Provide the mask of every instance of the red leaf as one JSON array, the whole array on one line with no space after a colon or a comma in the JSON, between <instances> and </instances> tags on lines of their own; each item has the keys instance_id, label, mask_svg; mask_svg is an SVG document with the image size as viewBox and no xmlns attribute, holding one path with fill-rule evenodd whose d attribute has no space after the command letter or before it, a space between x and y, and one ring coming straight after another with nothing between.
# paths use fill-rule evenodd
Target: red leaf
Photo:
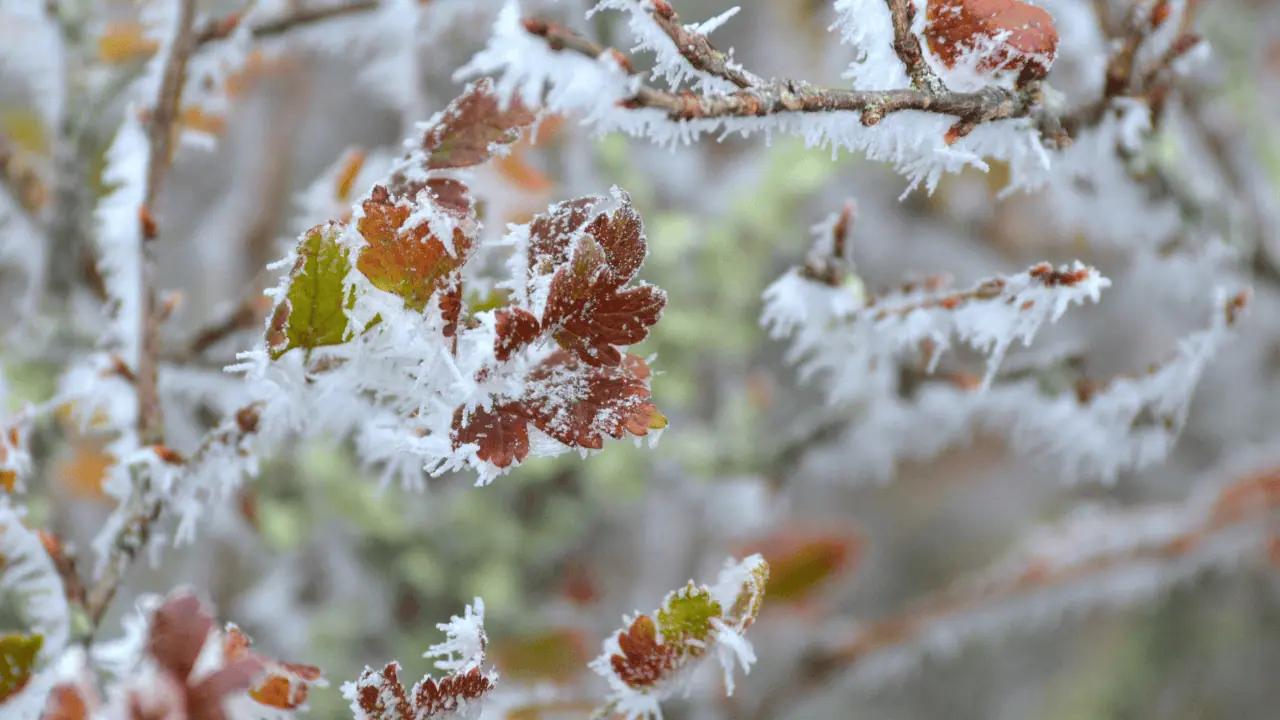
<instances>
[{"instance_id":1,"label":"red leaf","mask_svg":"<svg viewBox=\"0 0 1280 720\"><path fill-rule=\"evenodd\" d=\"M621 289L634 275L646 253L638 219L627 205L610 217L602 216L593 221L586 234L579 237L571 259L558 269L552 281L542 320L543 327L551 330L558 343L589 364L600 366L618 365L622 354L613 346L633 344L646 338L649 327L656 323L665 304L665 293L653 286L645 285Z\"/></svg>"},{"instance_id":2,"label":"red leaf","mask_svg":"<svg viewBox=\"0 0 1280 720\"><path fill-rule=\"evenodd\" d=\"M455 712L467 701L478 699L494 687L492 681L476 666L464 673L449 675L437 681L429 677L425 678L414 687L413 693L416 712L415 720L423 720L440 716Z\"/></svg>"},{"instance_id":3,"label":"red leaf","mask_svg":"<svg viewBox=\"0 0 1280 720\"><path fill-rule=\"evenodd\" d=\"M610 656L610 663L616 675L629 686L637 688L651 687L662 680L675 666L678 653L674 646L658 643L655 624L647 615L639 615L631 624L629 628L618 633L617 639L621 653Z\"/></svg>"},{"instance_id":4,"label":"red leaf","mask_svg":"<svg viewBox=\"0 0 1280 720\"><path fill-rule=\"evenodd\" d=\"M541 332L541 326L536 316L521 308L510 308L497 311L496 322L495 355L498 360L504 362L517 350L534 341Z\"/></svg>"},{"instance_id":5,"label":"red leaf","mask_svg":"<svg viewBox=\"0 0 1280 720\"><path fill-rule=\"evenodd\" d=\"M399 664L391 661L379 673L367 668L356 682L357 688L356 703L367 717L379 720L414 720L413 706L398 678Z\"/></svg>"},{"instance_id":6,"label":"red leaf","mask_svg":"<svg viewBox=\"0 0 1280 720\"><path fill-rule=\"evenodd\" d=\"M504 110L494 93L491 81L486 79L472 85L460 96L451 102L424 137L423 148L428 154L427 169L441 169L474 166L482 163L492 157L492 146L510 144L519 138L519 129L534 122L535 115L514 98Z\"/></svg>"},{"instance_id":7,"label":"red leaf","mask_svg":"<svg viewBox=\"0 0 1280 720\"><path fill-rule=\"evenodd\" d=\"M602 448L604 434L617 439L628 434L646 436L650 430L665 427L666 419L652 402L648 384L649 370L643 359L629 354L617 367L593 367L583 364L566 352L558 350L529 375L529 395L524 404L531 420L537 428L566 445L594 449Z\"/></svg>"},{"instance_id":8,"label":"red leaf","mask_svg":"<svg viewBox=\"0 0 1280 720\"><path fill-rule=\"evenodd\" d=\"M528 268L531 276L552 274L558 267L568 260L576 235L584 226L589 218L589 209L603 200L598 196L586 196L555 204L545 213L535 216L529 225Z\"/></svg>"},{"instance_id":9,"label":"red leaf","mask_svg":"<svg viewBox=\"0 0 1280 720\"><path fill-rule=\"evenodd\" d=\"M1003 34L1007 34L998 47L983 58L977 67L984 71L1007 70L1020 73L1019 84L1044 77L1056 55L1058 36L1051 16L1044 9L1016 0L928 0L925 34L930 48L946 66L952 67L967 53Z\"/></svg>"},{"instance_id":10,"label":"red leaf","mask_svg":"<svg viewBox=\"0 0 1280 720\"><path fill-rule=\"evenodd\" d=\"M455 411L453 423L453 444L455 448L463 444L475 444L479 446L477 456L501 469L526 459L529 451L529 441L527 427L528 418L521 406L514 402L495 407L492 411L477 407L467 415L461 406Z\"/></svg>"},{"instance_id":11,"label":"red leaf","mask_svg":"<svg viewBox=\"0 0 1280 720\"><path fill-rule=\"evenodd\" d=\"M449 675L439 680L426 677L413 688L412 698L398 679L399 663L391 662L378 672L366 668L356 683L356 702L365 717L374 720L430 720L456 711L467 701L477 699L494 687L491 679L477 667L460 674Z\"/></svg>"},{"instance_id":12,"label":"red leaf","mask_svg":"<svg viewBox=\"0 0 1280 720\"><path fill-rule=\"evenodd\" d=\"M188 678L199 654L213 626L213 618L203 607L198 598L190 594L179 594L166 600L153 614L147 642L147 652L163 667L180 680Z\"/></svg>"}]
</instances>

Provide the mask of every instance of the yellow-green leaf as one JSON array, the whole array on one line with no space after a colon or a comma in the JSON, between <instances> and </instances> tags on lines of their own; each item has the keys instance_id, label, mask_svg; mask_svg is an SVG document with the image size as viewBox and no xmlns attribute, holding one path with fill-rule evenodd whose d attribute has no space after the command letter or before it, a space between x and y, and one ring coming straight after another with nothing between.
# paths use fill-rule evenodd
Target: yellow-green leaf
<instances>
[{"instance_id":1,"label":"yellow-green leaf","mask_svg":"<svg viewBox=\"0 0 1280 720\"><path fill-rule=\"evenodd\" d=\"M690 582L686 587L669 596L658 614L658 625L665 643L686 647L688 640L706 641L712 631L711 620L722 616L722 608L705 587L697 586Z\"/></svg>"},{"instance_id":2,"label":"yellow-green leaf","mask_svg":"<svg viewBox=\"0 0 1280 720\"><path fill-rule=\"evenodd\" d=\"M43 644L43 637L39 634L31 635L12 633L0 637L0 703L19 693L28 683L33 673L37 656Z\"/></svg>"},{"instance_id":3,"label":"yellow-green leaf","mask_svg":"<svg viewBox=\"0 0 1280 720\"><path fill-rule=\"evenodd\" d=\"M347 287L345 280L350 268L347 250L337 242L340 227L333 225L315 227L303 236L297 249L298 258L292 271L286 298L275 309L267 339L272 358L277 358L294 348L310 349L322 346L341 344L350 338L346 311L354 303L354 292Z\"/></svg>"}]
</instances>

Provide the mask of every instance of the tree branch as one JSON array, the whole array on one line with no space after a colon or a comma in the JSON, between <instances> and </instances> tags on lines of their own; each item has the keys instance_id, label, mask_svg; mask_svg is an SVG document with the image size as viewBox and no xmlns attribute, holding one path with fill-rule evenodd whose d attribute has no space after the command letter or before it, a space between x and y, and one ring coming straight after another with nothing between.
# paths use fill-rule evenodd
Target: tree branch
<instances>
[{"instance_id":1,"label":"tree branch","mask_svg":"<svg viewBox=\"0 0 1280 720\"><path fill-rule=\"evenodd\" d=\"M164 62L157 96L149 114L148 137L149 148L142 204L139 209L141 258L140 293L143 303L139 332L141 339L134 384L138 401L137 429L141 446L163 447L164 431L158 388L157 367L160 354L159 330L165 311L158 301L154 283L156 271L153 245L159 231L152 211L172 156L175 131L188 60L195 47L194 37L195 0L179 0L174 39ZM87 593L86 610L95 628L114 598L124 574L150 538L151 527L163 510L163 502L151 493L151 471L143 465L130 468L133 486L128 502L128 516L113 540L104 571Z\"/></svg>"},{"instance_id":2,"label":"tree branch","mask_svg":"<svg viewBox=\"0 0 1280 720\"><path fill-rule=\"evenodd\" d=\"M642 85L626 103L626 108L659 108L675 121L740 117L760 117L787 112L814 113L837 111L856 111L863 126L874 126L891 113L907 110L916 110L956 116L959 120L947 133L948 143L958 140L979 124L999 120L1034 116L1050 142L1057 140L1056 122L1039 113L1040 92L1036 87L1017 92L994 86L972 93L926 91L915 89L865 91L817 86L803 81L780 79L758 80L734 93L707 95L689 91L673 92ZM553 51L569 50L594 59L606 52L622 57L620 52L581 37L565 26L537 19L525 19L524 26L528 32L544 39ZM702 68L716 68L720 61L701 55L692 65ZM705 45L696 42L682 46L682 52L697 52ZM682 37L696 34L681 26ZM630 72L633 65L627 60L622 66ZM746 72L742 78L755 77Z\"/></svg>"}]
</instances>

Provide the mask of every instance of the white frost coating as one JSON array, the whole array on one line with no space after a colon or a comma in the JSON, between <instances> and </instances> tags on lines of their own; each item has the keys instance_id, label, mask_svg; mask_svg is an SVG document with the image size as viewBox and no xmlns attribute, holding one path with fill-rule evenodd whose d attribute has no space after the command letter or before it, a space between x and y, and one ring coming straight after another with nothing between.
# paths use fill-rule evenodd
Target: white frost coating
<instances>
[{"instance_id":1,"label":"white frost coating","mask_svg":"<svg viewBox=\"0 0 1280 720\"><path fill-rule=\"evenodd\" d=\"M1115 100L1098 125L1080 131L1071 146L1056 156L1055 172L1047 179L1045 193L1051 209L1061 222L1100 243L1117 246L1136 241L1142 245L1153 246L1175 234L1182 223L1179 207L1170 199L1153 200L1143 185L1134 182L1119 150L1137 150L1151 130L1150 108L1144 103L1127 99Z\"/></svg>"},{"instance_id":2,"label":"white frost coating","mask_svg":"<svg viewBox=\"0 0 1280 720\"><path fill-rule=\"evenodd\" d=\"M482 598L476 597L471 605L466 606L463 616L453 616L447 623L438 623L437 628L446 633L446 641L432 646L424 653L424 657L436 659L435 668L450 673L464 673L474 668L478 668L483 662L487 638L484 627L484 618L485 606Z\"/></svg>"},{"instance_id":3,"label":"white frost coating","mask_svg":"<svg viewBox=\"0 0 1280 720\"><path fill-rule=\"evenodd\" d=\"M59 655L68 642L70 614L61 579L48 553L36 533L25 526L19 511L5 501L0 501L0 555L4 560L0 573L0 590L18 597L17 611L27 628L42 635L43 643L37 658L37 663L44 664L50 662Z\"/></svg>"},{"instance_id":4,"label":"white frost coating","mask_svg":"<svg viewBox=\"0 0 1280 720\"><path fill-rule=\"evenodd\" d=\"M1185 425L1192 397L1203 371L1230 336L1222 300L1215 307L1211 326L1179 340L1176 355L1147 375L1117 378L1082 402L1074 392L1047 395L1034 380L998 383L985 392L976 392L945 383L931 383L921 387L909 401L899 397L891 381L884 381L880 397L868 393L856 422L835 442L841 456L857 455L865 478L886 482L899 461L930 459L949 447L969 441L979 430L1006 436L1017 455L1036 459L1036 464L1068 482L1089 481L1112 483L1123 473L1142 469L1164 460L1175 445Z\"/></svg>"},{"instance_id":5,"label":"white frost coating","mask_svg":"<svg viewBox=\"0 0 1280 720\"><path fill-rule=\"evenodd\" d=\"M844 288L832 288L806 278L793 269L765 290L762 320L775 338L793 337L787 358L800 364L804 377L820 374L831 379L830 400L855 400L866 392L864 382L930 343L927 359L928 372L934 371L941 355L951 347L952 337L989 357L982 385L988 388L1008 348L1016 341L1028 346L1042 325L1055 323L1070 306L1099 301L1100 292L1111 283L1096 271L1077 262L1054 271L1046 263L1015 275L985 281L959 294L940 287L924 287L861 302ZM1054 279L1070 276L1070 282Z\"/></svg>"},{"instance_id":6,"label":"white frost coating","mask_svg":"<svg viewBox=\"0 0 1280 720\"><path fill-rule=\"evenodd\" d=\"M607 52L594 59L571 52L556 52L521 26L519 4L511 0L500 13L488 45L454 75L459 78L493 75L502 97L518 97L528 105L577 116L599 134L621 132L634 137L645 137L666 148L691 143L703 137L792 135L803 139L807 146L861 153L873 160L888 163L908 179L908 191L922 185L931 192L943 175L972 167L987 171L986 157L1008 162L1012 188L1038 187L1048 174L1051 159L1031 121L1025 117L985 123L950 146L944 139L955 117L911 110L892 113L871 128L863 126L857 112L779 113L764 117L720 118L674 121L655 108L625 109L618 103L634 95L639 79L628 75Z\"/></svg>"},{"instance_id":7,"label":"white frost coating","mask_svg":"<svg viewBox=\"0 0 1280 720\"><path fill-rule=\"evenodd\" d=\"M868 90L889 90L910 87L911 82L904 66L893 48L894 36L891 17L887 3L882 0L836 0L834 7L837 20L830 28L839 32L843 42L854 48L857 56L843 75L855 89Z\"/></svg>"},{"instance_id":8,"label":"white frost coating","mask_svg":"<svg viewBox=\"0 0 1280 720\"><path fill-rule=\"evenodd\" d=\"M132 367L136 367L140 354L143 301L141 293L143 235L140 218L140 209L144 202L146 170L150 155L148 140L135 108L127 112L114 140L107 152L103 179L116 188L101 200L96 212L98 225L99 267L108 293L116 305L110 334L119 347L119 354Z\"/></svg>"},{"instance_id":9,"label":"white frost coating","mask_svg":"<svg viewBox=\"0 0 1280 720\"><path fill-rule=\"evenodd\" d=\"M70 612L60 576L38 536L23 524L22 514L6 500L0 500L0 554L4 561L0 571L0 594L13 599L9 607L15 610L25 632L38 634L43 638L33 675L19 691L0 701L0 716L17 720L36 720L42 715L47 695L54 681L52 668L66 647L70 631Z\"/></svg>"},{"instance_id":10,"label":"white frost coating","mask_svg":"<svg viewBox=\"0 0 1280 720\"><path fill-rule=\"evenodd\" d=\"M422 487L423 472L437 474L469 468L477 471L477 484L486 484L519 464L518 460L499 467L481 457L478 443L455 441L455 426L480 411L492 411L506 403L534 401L547 412L545 423L572 422L575 404L590 400L592 387L581 373L539 368L558 348L548 329L507 359L499 360L496 353L497 319L495 309L475 313L447 340L444 333L447 323L436 296L420 310L407 307L402 296L376 288L356 262L368 244L360 229L366 194L354 205L349 223L325 225L324 233L345 252L349 267L343 286L353 299L344 311L348 328L364 328L341 344L289 351L275 358L265 347L238 355L241 362L229 369L247 373L252 396L261 406L259 429L252 441L267 447L292 435L354 437L362 463L379 467L384 481L395 479L410 487ZM541 318L552 273L529 273L523 260L512 259L513 279L500 285L512 290L517 304ZM421 191L415 199L399 199L412 214L409 220L425 223L435 232L460 223ZM473 252L515 249L517 255L528 255L528 226L511 226L506 237L492 243L476 232ZM391 165L382 183L401 176L415 181L427 179L427 159L416 142L405 158ZM528 456L555 456L571 448L528 423ZM295 247L272 268L283 272L277 286L266 293L279 303L289 295L290 272L299 258ZM585 222L621 209L627 198L616 187L609 197L591 198ZM611 406L602 403L598 414L583 425L619 428ZM475 262L463 267L465 289L492 287L466 274ZM450 170L449 179L470 179L467 170ZM468 235L476 230L471 217L463 222ZM660 433L627 431L656 440ZM539 369L552 379L539 379L531 374ZM575 428L561 428L563 437ZM439 114L427 126L445 118Z\"/></svg>"},{"instance_id":11,"label":"white frost coating","mask_svg":"<svg viewBox=\"0 0 1280 720\"><path fill-rule=\"evenodd\" d=\"M739 89L733 83L695 68L684 57L674 42L653 19L651 14L652 4L646 0L602 0L588 13L588 17L603 10L615 10L627 14L627 28L637 41L631 52L653 52L656 62L650 74L655 79L660 79L673 88L688 82L700 93L727 93ZM719 27L738 12L739 8L735 7L705 22L703 27L692 25L686 27L705 34ZM727 53L732 56L732 48ZM731 66L738 67L730 61Z\"/></svg>"}]
</instances>

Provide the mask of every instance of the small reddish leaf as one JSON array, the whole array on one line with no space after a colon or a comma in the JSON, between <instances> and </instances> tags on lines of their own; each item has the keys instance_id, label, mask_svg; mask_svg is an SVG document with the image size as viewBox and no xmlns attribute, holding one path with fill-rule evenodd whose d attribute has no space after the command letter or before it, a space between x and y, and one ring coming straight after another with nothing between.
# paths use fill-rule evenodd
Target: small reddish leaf
<instances>
[{"instance_id":1,"label":"small reddish leaf","mask_svg":"<svg viewBox=\"0 0 1280 720\"><path fill-rule=\"evenodd\" d=\"M367 717L379 720L409 720L414 717L412 705L406 692L398 677L400 667L398 663L390 662L381 671L365 670L356 682L356 703Z\"/></svg>"},{"instance_id":2,"label":"small reddish leaf","mask_svg":"<svg viewBox=\"0 0 1280 720\"><path fill-rule=\"evenodd\" d=\"M368 243L360 252L356 265L375 287L400 296L408 308L421 311L436 291L453 287L458 281L456 274L466 261L471 248L470 239L456 228L449 248L433 234L425 222L407 230L403 227L411 214L411 207L394 202L386 188L378 186L363 204L364 216L357 222L357 229Z\"/></svg>"},{"instance_id":3,"label":"small reddish leaf","mask_svg":"<svg viewBox=\"0 0 1280 720\"><path fill-rule=\"evenodd\" d=\"M660 643L657 638L656 627L652 619L645 615L639 615L631 624L629 628L618 633L617 640L621 652L610 657L610 664L618 678L631 687L638 688L650 687L661 681L675 666L678 654L674 647Z\"/></svg>"},{"instance_id":4,"label":"small reddish leaf","mask_svg":"<svg viewBox=\"0 0 1280 720\"><path fill-rule=\"evenodd\" d=\"M316 666L270 660L251 651L251 639L234 625L228 625L223 636L223 656L228 660L252 659L259 662L263 671L260 676L248 689L249 697L260 704L280 709L292 710L301 707L309 697L310 686L321 679L321 670Z\"/></svg>"},{"instance_id":5,"label":"small reddish leaf","mask_svg":"<svg viewBox=\"0 0 1280 720\"><path fill-rule=\"evenodd\" d=\"M455 411L453 423L453 444L455 449L465 443L478 445L477 456L499 468L505 468L525 460L529 451L529 440L527 428L528 418L522 407L514 402L495 407L492 411L477 407L468 414L461 406Z\"/></svg>"},{"instance_id":6,"label":"small reddish leaf","mask_svg":"<svg viewBox=\"0 0 1280 720\"><path fill-rule=\"evenodd\" d=\"M558 350L529 375L529 395L524 404L534 425L555 439L569 446L598 449L603 445L602 434L621 439L628 433L639 437L666 426L666 419L652 402L647 380L650 371L643 359L629 354L619 366L599 368L583 364L566 352Z\"/></svg>"},{"instance_id":7,"label":"small reddish leaf","mask_svg":"<svg viewBox=\"0 0 1280 720\"><path fill-rule=\"evenodd\" d=\"M948 67L954 67L966 54L977 51L984 52L977 69L988 72L1002 70L1020 73L1019 84L1046 76L1056 55L1058 43L1058 35L1051 16L1042 8L1017 0L928 0L925 34L930 49ZM998 40L1000 44L988 51L985 45Z\"/></svg>"},{"instance_id":8,"label":"small reddish leaf","mask_svg":"<svg viewBox=\"0 0 1280 720\"><path fill-rule=\"evenodd\" d=\"M586 196L554 204L547 212L535 216L529 226L528 266L531 277L551 274L569 258L577 233L582 230L588 220L590 208L602 201L601 196Z\"/></svg>"},{"instance_id":9,"label":"small reddish leaf","mask_svg":"<svg viewBox=\"0 0 1280 720\"><path fill-rule=\"evenodd\" d=\"M428 720L432 718L442 718L459 710L469 701L478 699L494 687L492 680L476 666L463 673L448 675L438 681L430 677L425 678L415 685L413 692L415 711L414 720Z\"/></svg>"},{"instance_id":10,"label":"small reddish leaf","mask_svg":"<svg viewBox=\"0 0 1280 720\"><path fill-rule=\"evenodd\" d=\"M153 613L146 646L148 654L168 671L181 680L188 678L213 626L213 618L203 607L198 598L190 594L179 594L169 598Z\"/></svg>"},{"instance_id":11,"label":"small reddish leaf","mask_svg":"<svg viewBox=\"0 0 1280 720\"><path fill-rule=\"evenodd\" d=\"M598 220L591 227L605 230L599 236L585 235L580 237L570 261L559 269L553 278L542 320L543 327L551 330L558 343L589 364L600 366L618 365L622 357L615 345L629 345L643 340L648 335L648 328L657 322L666 303L665 293L653 286L645 285L622 289L634 274L643 256L643 241L637 232L635 237L640 247L610 231L627 227L626 222L601 225Z\"/></svg>"},{"instance_id":12,"label":"small reddish leaf","mask_svg":"<svg viewBox=\"0 0 1280 720\"><path fill-rule=\"evenodd\" d=\"M541 332L541 326L536 316L521 308L510 308L496 311L496 324L495 355L498 360L504 362L509 359L514 352L534 341Z\"/></svg>"},{"instance_id":13,"label":"small reddish leaf","mask_svg":"<svg viewBox=\"0 0 1280 720\"><path fill-rule=\"evenodd\" d=\"M536 116L516 99L512 99L505 109L493 91L492 82L486 79L472 85L446 108L424 138L422 147L428 154L427 169L441 169L474 166L483 163L493 155L493 146L511 144L519 138L519 129L532 123Z\"/></svg>"}]
</instances>

